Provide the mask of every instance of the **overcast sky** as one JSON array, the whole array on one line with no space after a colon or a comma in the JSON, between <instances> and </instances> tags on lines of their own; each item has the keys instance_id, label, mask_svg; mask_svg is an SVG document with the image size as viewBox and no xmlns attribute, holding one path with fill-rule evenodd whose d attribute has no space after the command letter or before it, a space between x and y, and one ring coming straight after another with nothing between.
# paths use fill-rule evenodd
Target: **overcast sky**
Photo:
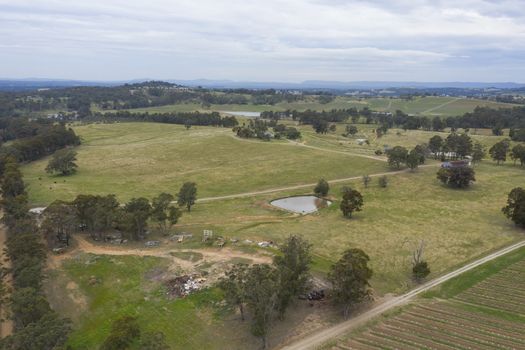
<instances>
[{"instance_id":1,"label":"overcast sky","mask_svg":"<svg viewBox=\"0 0 525 350\"><path fill-rule=\"evenodd\" d=\"M306 80L371 81L503 81L525 82L525 0L498 1L464 0L386 0L364 1L326 0L141 0L0 0L0 77L15 78L37 77L94 80L121 80L139 78L170 79L226 79L246 81L266 81L297 82Z\"/></svg>"}]
</instances>

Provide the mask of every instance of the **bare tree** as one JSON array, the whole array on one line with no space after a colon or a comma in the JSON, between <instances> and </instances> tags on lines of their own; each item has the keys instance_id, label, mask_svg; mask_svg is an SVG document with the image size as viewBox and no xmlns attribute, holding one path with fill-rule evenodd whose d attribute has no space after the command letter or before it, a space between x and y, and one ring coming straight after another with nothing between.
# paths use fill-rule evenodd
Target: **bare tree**
<instances>
[{"instance_id":1,"label":"bare tree","mask_svg":"<svg viewBox=\"0 0 525 350\"><path fill-rule=\"evenodd\" d=\"M413 253L412 258L412 265L413 263L412 274L414 279L419 282L431 273L427 262L423 258L424 249L426 244L424 240L421 240L416 248Z\"/></svg>"}]
</instances>

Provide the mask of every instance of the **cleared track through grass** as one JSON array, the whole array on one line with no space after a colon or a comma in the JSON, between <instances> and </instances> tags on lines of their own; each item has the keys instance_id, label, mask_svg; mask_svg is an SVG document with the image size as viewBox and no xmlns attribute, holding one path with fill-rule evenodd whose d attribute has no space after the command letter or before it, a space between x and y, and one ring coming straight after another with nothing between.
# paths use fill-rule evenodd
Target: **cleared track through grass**
<instances>
[{"instance_id":1,"label":"cleared track through grass","mask_svg":"<svg viewBox=\"0 0 525 350\"><path fill-rule=\"evenodd\" d=\"M454 99L437 106L431 108L426 110L421 113L422 114L430 113L431 112L439 109L455 102L461 100L461 98L456 98Z\"/></svg>"},{"instance_id":2,"label":"cleared track through grass","mask_svg":"<svg viewBox=\"0 0 525 350\"><path fill-rule=\"evenodd\" d=\"M304 184L270 189L259 191L248 192L230 195L219 196L215 197L208 197L197 199L198 203L214 201L220 200L231 199L260 195L277 192L286 191L304 188L313 187L317 185L317 183L307 183L309 184ZM390 175L395 175L405 173L410 171L410 169L402 169L404 170L386 172L382 173L372 174L368 176L372 177L376 177ZM333 184L345 182L362 179L362 176L356 176L352 177L330 180L326 181L330 184ZM418 168L432 167L436 167L440 164L429 164L427 165L422 165Z\"/></svg>"},{"instance_id":3,"label":"cleared track through grass","mask_svg":"<svg viewBox=\"0 0 525 350\"><path fill-rule=\"evenodd\" d=\"M342 335L352 329L396 307L403 305L416 296L433 288L453 278L477 267L481 265L511 252L525 246L525 240L499 250L442 276L430 281L419 287L414 289L407 293L394 298L351 319L337 325L313 334L295 343L282 347L283 350L296 350L315 349L327 342Z\"/></svg>"}]
</instances>

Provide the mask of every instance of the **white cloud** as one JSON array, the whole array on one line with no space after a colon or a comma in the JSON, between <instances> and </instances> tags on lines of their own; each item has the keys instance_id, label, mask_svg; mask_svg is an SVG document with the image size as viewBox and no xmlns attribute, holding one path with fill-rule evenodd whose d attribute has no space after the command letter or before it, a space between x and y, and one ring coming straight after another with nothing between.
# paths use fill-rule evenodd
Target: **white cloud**
<instances>
[{"instance_id":1,"label":"white cloud","mask_svg":"<svg viewBox=\"0 0 525 350\"><path fill-rule=\"evenodd\" d=\"M120 79L140 77L165 78L227 78L241 80L282 80L324 79L355 80L359 79L382 80L439 80L459 71L463 80L525 80L525 70L521 53L525 51L525 11L518 1L443 1L407 0L391 2L384 1L230 0L174 0L127 1L115 0L68 1L64 0L22 0L12 1L0 0L0 72L0 76L47 76L71 78ZM505 64L501 71L511 75L500 77L495 69Z\"/></svg>"}]
</instances>

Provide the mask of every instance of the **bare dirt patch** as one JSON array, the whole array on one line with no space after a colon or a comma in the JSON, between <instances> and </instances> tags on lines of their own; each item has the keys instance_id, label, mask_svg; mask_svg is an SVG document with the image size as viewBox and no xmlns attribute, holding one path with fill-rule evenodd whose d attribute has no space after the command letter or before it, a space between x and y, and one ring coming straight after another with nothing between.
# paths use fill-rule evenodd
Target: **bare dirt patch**
<instances>
[{"instance_id":1,"label":"bare dirt patch","mask_svg":"<svg viewBox=\"0 0 525 350\"><path fill-rule=\"evenodd\" d=\"M78 284L70 280L63 271L56 270L48 271L48 277L44 283L44 291L51 308L61 315L69 318L75 322L79 320L83 313L88 310L89 303L87 298L80 290Z\"/></svg>"},{"instance_id":2,"label":"bare dirt patch","mask_svg":"<svg viewBox=\"0 0 525 350\"><path fill-rule=\"evenodd\" d=\"M0 338L8 336L12 334L14 325L12 321L8 318L9 312L7 305L0 304ZM7 235L5 227L6 226L0 225L0 258L1 264L4 268L9 269L11 265L8 257L4 254L6 245ZM7 290L11 289L12 284L11 274L7 274L4 278L3 282Z\"/></svg>"},{"instance_id":3,"label":"bare dirt patch","mask_svg":"<svg viewBox=\"0 0 525 350\"><path fill-rule=\"evenodd\" d=\"M223 274L229 265L236 261L245 261L259 264L272 262L272 257L268 255L243 253L229 248L191 249L179 249L175 250L169 246L164 246L153 248L146 248L142 249L133 247L119 246L96 244L89 241L87 237L80 235L76 235L74 239L76 248L71 249L63 254L57 255L50 255L48 260L49 268L54 269L59 268L63 261L82 253L87 253L99 255L109 255L122 256L126 255L147 256L151 256L164 258L171 262L166 271L156 274L156 280L162 280L169 276L197 275L201 276L204 275L207 279L203 286L211 285L217 281ZM195 257L188 260L187 256Z\"/></svg>"}]
</instances>

